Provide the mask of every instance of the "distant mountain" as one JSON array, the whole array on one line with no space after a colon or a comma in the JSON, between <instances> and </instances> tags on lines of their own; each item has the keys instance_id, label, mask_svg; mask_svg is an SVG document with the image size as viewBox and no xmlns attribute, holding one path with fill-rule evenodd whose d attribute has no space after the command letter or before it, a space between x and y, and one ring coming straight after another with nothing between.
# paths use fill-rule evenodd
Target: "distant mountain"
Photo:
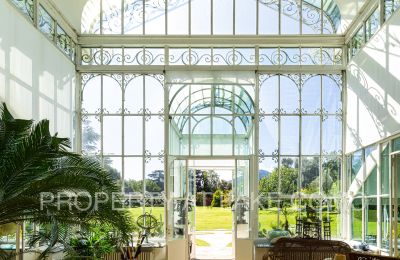
<instances>
[{"instance_id":1,"label":"distant mountain","mask_svg":"<svg viewBox=\"0 0 400 260\"><path fill-rule=\"evenodd\" d=\"M268 177L271 173L271 172L264 170L259 170L259 179L261 179L265 177Z\"/></svg>"}]
</instances>

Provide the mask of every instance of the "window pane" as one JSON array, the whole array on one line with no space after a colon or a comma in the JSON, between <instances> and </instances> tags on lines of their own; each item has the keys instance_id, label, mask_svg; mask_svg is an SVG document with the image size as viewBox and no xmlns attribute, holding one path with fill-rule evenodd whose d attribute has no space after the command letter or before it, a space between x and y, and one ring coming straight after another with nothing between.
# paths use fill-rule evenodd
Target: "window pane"
<instances>
[{"instance_id":1,"label":"window pane","mask_svg":"<svg viewBox=\"0 0 400 260\"><path fill-rule=\"evenodd\" d=\"M144 140L143 131L143 117L133 116L126 116L124 119L124 146L125 152L124 150L125 155L143 155L143 138Z\"/></svg>"},{"instance_id":2,"label":"window pane","mask_svg":"<svg viewBox=\"0 0 400 260\"><path fill-rule=\"evenodd\" d=\"M321 4L322 0L311 0L306 1L302 1L302 34L320 34L321 32L321 25L322 27L321 18L321 9L322 5ZM325 13L324 16L326 15Z\"/></svg>"},{"instance_id":3,"label":"window pane","mask_svg":"<svg viewBox=\"0 0 400 260\"><path fill-rule=\"evenodd\" d=\"M389 143L386 143L382 145L381 159L381 190L382 194L388 195L390 191L389 181L390 175L389 168L390 170L389 157Z\"/></svg>"},{"instance_id":4,"label":"window pane","mask_svg":"<svg viewBox=\"0 0 400 260\"><path fill-rule=\"evenodd\" d=\"M281 76L280 79L280 100L281 110L282 108L284 113L298 113L299 107L300 98L299 93L299 76L295 74L291 74L293 75Z\"/></svg>"},{"instance_id":5,"label":"window pane","mask_svg":"<svg viewBox=\"0 0 400 260\"><path fill-rule=\"evenodd\" d=\"M109 173L113 179L117 181L119 185L121 185L122 175L122 158L120 157L104 157L103 162L104 167Z\"/></svg>"},{"instance_id":6,"label":"window pane","mask_svg":"<svg viewBox=\"0 0 400 260\"><path fill-rule=\"evenodd\" d=\"M331 114L341 112L342 107L341 92L341 86L338 85L335 80L332 79L335 77L342 77L339 75L334 75L330 76L322 76L322 87L323 85L322 92L322 103L323 109L327 111L327 113Z\"/></svg>"},{"instance_id":7,"label":"window pane","mask_svg":"<svg viewBox=\"0 0 400 260\"><path fill-rule=\"evenodd\" d=\"M307 155L315 155L320 154L320 130L321 118L318 116L303 116L302 119L302 154Z\"/></svg>"},{"instance_id":8,"label":"window pane","mask_svg":"<svg viewBox=\"0 0 400 260\"><path fill-rule=\"evenodd\" d=\"M233 118L229 116L213 116L213 126L212 130L213 136L212 135L213 141L213 155L232 155L233 149L233 126L232 128L233 122Z\"/></svg>"},{"instance_id":9,"label":"window pane","mask_svg":"<svg viewBox=\"0 0 400 260\"><path fill-rule=\"evenodd\" d=\"M279 34L279 0L259 0L259 34Z\"/></svg>"},{"instance_id":10,"label":"window pane","mask_svg":"<svg viewBox=\"0 0 400 260\"><path fill-rule=\"evenodd\" d=\"M391 228L390 217L390 203L389 198L382 198L381 201L381 228L382 248L388 249L390 244L390 232Z\"/></svg>"},{"instance_id":11,"label":"window pane","mask_svg":"<svg viewBox=\"0 0 400 260\"><path fill-rule=\"evenodd\" d=\"M298 155L299 153L299 117L295 116L285 116L281 117L281 130L280 128L281 134L281 142L280 153L284 155Z\"/></svg>"},{"instance_id":12,"label":"window pane","mask_svg":"<svg viewBox=\"0 0 400 260\"><path fill-rule=\"evenodd\" d=\"M367 228L366 233L365 242L370 245L377 245L377 199L375 198L370 198L366 200L367 205L366 206L366 213L365 215L367 219L366 218Z\"/></svg>"},{"instance_id":13,"label":"window pane","mask_svg":"<svg viewBox=\"0 0 400 260\"><path fill-rule=\"evenodd\" d=\"M324 159L323 157L322 168L322 190L321 192L323 196L340 196L341 190L341 171L342 167L341 160L339 157L325 157Z\"/></svg>"},{"instance_id":14,"label":"window pane","mask_svg":"<svg viewBox=\"0 0 400 260\"><path fill-rule=\"evenodd\" d=\"M151 155L155 155L162 154L164 150L164 121L157 116L153 116L150 118L146 119L145 128L146 133L145 140L145 145L146 149Z\"/></svg>"},{"instance_id":15,"label":"window pane","mask_svg":"<svg viewBox=\"0 0 400 260\"><path fill-rule=\"evenodd\" d=\"M260 91L259 98L260 96L260 102L259 106L260 106L261 113L264 113L271 114L278 109L279 109L279 76L272 76L263 82L261 86Z\"/></svg>"},{"instance_id":16,"label":"window pane","mask_svg":"<svg viewBox=\"0 0 400 260\"><path fill-rule=\"evenodd\" d=\"M358 198L357 198L353 200L351 208L351 223L352 221L351 230L352 228L351 236L352 240L361 241L362 241L362 199Z\"/></svg>"},{"instance_id":17,"label":"window pane","mask_svg":"<svg viewBox=\"0 0 400 260\"><path fill-rule=\"evenodd\" d=\"M145 191L151 193L160 197L162 197L162 194L161 194L164 190L164 167L163 158L161 159L156 157L152 157L151 159L146 161L145 166L145 176L146 180L145 185Z\"/></svg>"},{"instance_id":18,"label":"window pane","mask_svg":"<svg viewBox=\"0 0 400 260\"><path fill-rule=\"evenodd\" d=\"M124 106L125 108L125 113L137 114L138 113L143 110L143 85L144 87L143 80L143 76L131 75L125 75L125 80L126 78L125 85L126 83L125 92L125 98L124 96L125 102Z\"/></svg>"},{"instance_id":19,"label":"window pane","mask_svg":"<svg viewBox=\"0 0 400 260\"><path fill-rule=\"evenodd\" d=\"M263 154L269 156L273 155L274 153L278 151L279 131L278 126L278 122L274 117L270 116L265 116L261 121L259 127L259 146Z\"/></svg>"},{"instance_id":20,"label":"window pane","mask_svg":"<svg viewBox=\"0 0 400 260\"><path fill-rule=\"evenodd\" d=\"M126 157L124 160L124 177L125 193L143 193L143 158L141 157Z\"/></svg>"},{"instance_id":21,"label":"window pane","mask_svg":"<svg viewBox=\"0 0 400 260\"><path fill-rule=\"evenodd\" d=\"M304 80L303 86L301 90L302 94L302 109L306 112L304 113L313 114L318 114L321 109L321 76L319 75L304 75L308 78L305 82Z\"/></svg>"},{"instance_id":22,"label":"window pane","mask_svg":"<svg viewBox=\"0 0 400 260\"><path fill-rule=\"evenodd\" d=\"M99 154L101 150L101 129L100 122L97 117L93 116L87 116L83 118L82 123L82 152L85 154Z\"/></svg>"},{"instance_id":23,"label":"window pane","mask_svg":"<svg viewBox=\"0 0 400 260\"><path fill-rule=\"evenodd\" d=\"M189 0L171 0L173 1L168 1L168 34L170 35L174 35L183 34L187 35L189 32L188 25L189 27Z\"/></svg>"},{"instance_id":24,"label":"window pane","mask_svg":"<svg viewBox=\"0 0 400 260\"><path fill-rule=\"evenodd\" d=\"M323 121L322 138L322 152L325 154L331 155L336 154L340 154L342 151L342 121L335 116L327 116L325 120Z\"/></svg>"},{"instance_id":25,"label":"window pane","mask_svg":"<svg viewBox=\"0 0 400 260\"><path fill-rule=\"evenodd\" d=\"M191 120L191 149L192 155L211 155L211 120L209 117L201 116L194 116Z\"/></svg>"},{"instance_id":26,"label":"window pane","mask_svg":"<svg viewBox=\"0 0 400 260\"><path fill-rule=\"evenodd\" d=\"M252 152L252 139L254 131L250 124L247 122L252 122L252 118L249 116L240 116L234 118L235 122L234 123L234 133L235 155L250 155Z\"/></svg>"},{"instance_id":27,"label":"window pane","mask_svg":"<svg viewBox=\"0 0 400 260\"><path fill-rule=\"evenodd\" d=\"M281 33L284 34L299 34L300 32L300 0L281 0Z\"/></svg>"},{"instance_id":28,"label":"window pane","mask_svg":"<svg viewBox=\"0 0 400 260\"><path fill-rule=\"evenodd\" d=\"M145 98L146 108L153 114L158 114L163 112L164 108L164 89L162 83L154 77L150 76L145 76L145 86L146 100Z\"/></svg>"},{"instance_id":29,"label":"window pane","mask_svg":"<svg viewBox=\"0 0 400 260\"><path fill-rule=\"evenodd\" d=\"M214 35L223 34L233 34L233 0L214 0L213 3L213 33Z\"/></svg>"},{"instance_id":30,"label":"window pane","mask_svg":"<svg viewBox=\"0 0 400 260\"><path fill-rule=\"evenodd\" d=\"M122 24L121 15L121 0L102 0L102 7L103 11L102 16L102 24L103 34L121 34ZM114 15L117 14L119 15Z\"/></svg>"},{"instance_id":31,"label":"window pane","mask_svg":"<svg viewBox=\"0 0 400 260\"><path fill-rule=\"evenodd\" d=\"M143 34L143 0L124 0L124 25L123 23L124 34Z\"/></svg>"},{"instance_id":32,"label":"window pane","mask_svg":"<svg viewBox=\"0 0 400 260\"><path fill-rule=\"evenodd\" d=\"M377 146L372 146L365 148L365 168L366 180L364 184L364 189L365 195L369 196L370 195L377 195L377 166L379 158L379 152Z\"/></svg>"},{"instance_id":33,"label":"window pane","mask_svg":"<svg viewBox=\"0 0 400 260\"><path fill-rule=\"evenodd\" d=\"M145 34L148 35L154 35L165 34L165 1L155 0L145 0Z\"/></svg>"},{"instance_id":34,"label":"window pane","mask_svg":"<svg viewBox=\"0 0 400 260\"><path fill-rule=\"evenodd\" d=\"M319 157L302 157L301 176L301 190L303 194L319 194L320 189L319 186Z\"/></svg>"},{"instance_id":35,"label":"window pane","mask_svg":"<svg viewBox=\"0 0 400 260\"><path fill-rule=\"evenodd\" d=\"M114 155L118 155L122 154L122 121L121 117L117 116L104 116L103 119L103 153L105 154Z\"/></svg>"},{"instance_id":36,"label":"window pane","mask_svg":"<svg viewBox=\"0 0 400 260\"><path fill-rule=\"evenodd\" d=\"M85 113L98 113L101 109L101 76L92 74L83 74L82 77L83 90L82 97L82 111Z\"/></svg>"},{"instance_id":37,"label":"window pane","mask_svg":"<svg viewBox=\"0 0 400 260\"><path fill-rule=\"evenodd\" d=\"M239 0L235 0L235 34L238 35L242 34L247 35L254 35L256 32L256 9L257 1Z\"/></svg>"},{"instance_id":38,"label":"window pane","mask_svg":"<svg viewBox=\"0 0 400 260\"><path fill-rule=\"evenodd\" d=\"M104 75L103 78L103 108L105 113L121 113L122 109L122 92L121 85L122 75L118 74L114 74L109 76Z\"/></svg>"},{"instance_id":39,"label":"window pane","mask_svg":"<svg viewBox=\"0 0 400 260\"><path fill-rule=\"evenodd\" d=\"M299 158L297 157L285 157L281 158L281 166L279 175L280 177L280 194L285 195L292 195L298 192L299 178Z\"/></svg>"},{"instance_id":40,"label":"window pane","mask_svg":"<svg viewBox=\"0 0 400 260\"><path fill-rule=\"evenodd\" d=\"M207 35L211 34L211 1L209 0L192 0L191 5L191 34L194 34Z\"/></svg>"}]
</instances>

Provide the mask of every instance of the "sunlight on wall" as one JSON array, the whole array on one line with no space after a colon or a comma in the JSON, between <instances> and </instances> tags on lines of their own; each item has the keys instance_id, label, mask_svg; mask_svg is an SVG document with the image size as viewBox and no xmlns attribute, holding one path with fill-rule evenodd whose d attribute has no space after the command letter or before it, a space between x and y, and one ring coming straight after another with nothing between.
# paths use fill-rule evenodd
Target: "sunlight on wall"
<instances>
[{"instance_id":1,"label":"sunlight on wall","mask_svg":"<svg viewBox=\"0 0 400 260\"><path fill-rule=\"evenodd\" d=\"M12 6L6 1L0 1L0 24L7 24L7 26L0 27L0 102L5 102L15 117L38 120L43 119L49 119L52 133L60 132L60 136L72 139L74 135L72 127L74 115L74 91L76 74L74 64L63 54L41 33L37 30Z\"/></svg>"},{"instance_id":2,"label":"sunlight on wall","mask_svg":"<svg viewBox=\"0 0 400 260\"><path fill-rule=\"evenodd\" d=\"M55 84L55 80L54 75L48 72L49 71L44 71L39 77L39 90L40 94L45 96L51 99L53 99L55 95L54 92Z\"/></svg>"},{"instance_id":3,"label":"sunlight on wall","mask_svg":"<svg viewBox=\"0 0 400 260\"><path fill-rule=\"evenodd\" d=\"M346 154L376 142L384 138L399 132L400 114L400 74L398 73L400 61L400 42L398 38L400 33L400 16L398 11L379 32L367 44L352 60L349 65L347 71L347 86L348 90L347 99L347 125L346 134L347 138L346 147Z\"/></svg>"},{"instance_id":4,"label":"sunlight on wall","mask_svg":"<svg viewBox=\"0 0 400 260\"><path fill-rule=\"evenodd\" d=\"M30 86L32 85L32 60L26 55L18 49L15 47L11 47L10 58L10 73L17 78L26 84Z\"/></svg>"},{"instance_id":5,"label":"sunlight on wall","mask_svg":"<svg viewBox=\"0 0 400 260\"><path fill-rule=\"evenodd\" d=\"M2 48L3 43L3 39L1 37L0 39L0 69L5 69L6 60L5 62L6 57L5 52Z\"/></svg>"},{"instance_id":6,"label":"sunlight on wall","mask_svg":"<svg viewBox=\"0 0 400 260\"><path fill-rule=\"evenodd\" d=\"M14 80L10 80L10 85L9 89L10 95L9 101L7 102L9 106L15 114L20 115L24 115L25 118L33 118L32 107L32 103L33 99L32 92L31 90L19 84L18 82Z\"/></svg>"},{"instance_id":7,"label":"sunlight on wall","mask_svg":"<svg viewBox=\"0 0 400 260\"><path fill-rule=\"evenodd\" d=\"M400 64L400 16L398 12L397 11L397 15L391 20L391 24L388 25L387 32L387 40L389 44L388 45L389 50L388 51L390 55L389 56L388 64L389 72L393 75L399 80L400 80L399 66Z\"/></svg>"}]
</instances>

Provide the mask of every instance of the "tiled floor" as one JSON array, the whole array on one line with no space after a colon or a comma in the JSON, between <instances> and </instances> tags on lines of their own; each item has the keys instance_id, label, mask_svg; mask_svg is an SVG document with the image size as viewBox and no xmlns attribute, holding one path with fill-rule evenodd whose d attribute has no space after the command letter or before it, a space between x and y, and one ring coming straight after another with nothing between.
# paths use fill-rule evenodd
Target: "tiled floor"
<instances>
[{"instance_id":1,"label":"tiled floor","mask_svg":"<svg viewBox=\"0 0 400 260\"><path fill-rule=\"evenodd\" d=\"M210 246L204 247L196 246L196 259L220 259L218 260L227 259L232 259L233 252L232 251L232 232L225 230L215 230L211 231L207 231L199 232L201 231L196 232L196 238L203 240L210 244Z\"/></svg>"}]
</instances>

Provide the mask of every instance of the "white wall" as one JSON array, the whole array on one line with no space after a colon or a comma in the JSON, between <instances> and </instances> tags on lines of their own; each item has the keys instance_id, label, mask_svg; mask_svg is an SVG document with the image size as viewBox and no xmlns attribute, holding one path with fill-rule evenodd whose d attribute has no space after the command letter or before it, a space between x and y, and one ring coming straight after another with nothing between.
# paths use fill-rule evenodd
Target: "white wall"
<instances>
[{"instance_id":1,"label":"white wall","mask_svg":"<svg viewBox=\"0 0 400 260\"><path fill-rule=\"evenodd\" d=\"M390 136L400 131L400 10L398 10L385 25L350 62L347 71L347 86L348 98L347 102L346 149L346 154L357 149L368 145Z\"/></svg>"},{"instance_id":2,"label":"white wall","mask_svg":"<svg viewBox=\"0 0 400 260\"><path fill-rule=\"evenodd\" d=\"M40 120L46 118L50 120L51 132L58 132L61 137L73 138L74 91L76 75L74 64L65 56L39 31L12 6L8 1L2 0L0 6L0 101L6 103L14 116L21 118Z\"/></svg>"}]
</instances>

